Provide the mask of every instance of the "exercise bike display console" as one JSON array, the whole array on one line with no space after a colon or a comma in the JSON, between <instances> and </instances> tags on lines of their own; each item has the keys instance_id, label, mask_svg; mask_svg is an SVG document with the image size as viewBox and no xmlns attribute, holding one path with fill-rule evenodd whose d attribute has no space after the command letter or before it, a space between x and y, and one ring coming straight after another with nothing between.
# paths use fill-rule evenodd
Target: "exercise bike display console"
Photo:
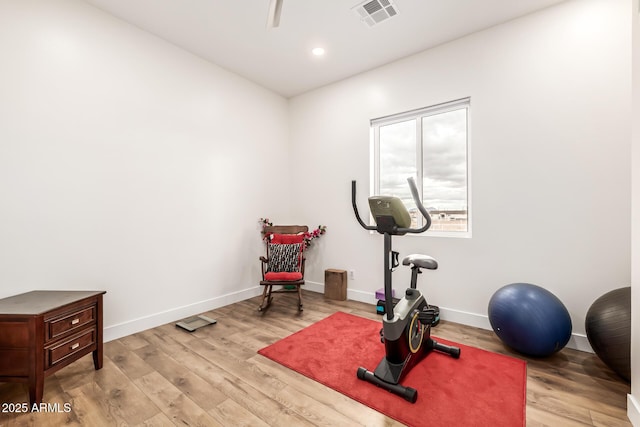
<instances>
[{"instance_id":1,"label":"exercise bike display console","mask_svg":"<svg viewBox=\"0 0 640 427\"><path fill-rule=\"evenodd\" d=\"M430 337L430 330L439 323L439 309L428 304L425 298L417 288L417 276L422 273L421 269L435 270L438 266L437 261L430 256L418 254L407 255L401 263L411 268L412 273L410 287L406 289L404 296L394 307L392 295L392 272L399 264L398 259L399 253L392 250L391 236L425 232L431 225L431 217L421 201L413 178L408 178L412 196L420 213L424 216L425 224L419 228L411 228L411 217L405 206L399 198L388 196L374 196L369 198L369 207L377 225L366 225L358 213L356 201L356 182L352 180L352 206L357 220L364 229L377 232L384 235L384 269L385 315L380 336L385 346L385 356L373 372L361 366L357 371L357 377L398 395L413 403L417 401L418 391L400 384L405 375L433 349L456 358L460 357L460 348L441 344Z\"/></svg>"}]
</instances>

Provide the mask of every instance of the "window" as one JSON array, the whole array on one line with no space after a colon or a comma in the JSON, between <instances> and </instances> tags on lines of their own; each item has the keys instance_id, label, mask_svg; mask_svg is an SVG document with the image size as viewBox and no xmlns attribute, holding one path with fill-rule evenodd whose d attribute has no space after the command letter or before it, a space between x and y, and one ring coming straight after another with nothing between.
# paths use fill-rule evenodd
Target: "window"
<instances>
[{"instance_id":1,"label":"window","mask_svg":"<svg viewBox=\"0 0 640 427\"><path fill-rule=\"evenodd\" d=\"M375 194L393 195L401 198L409 210L413 219L412 226L422 226L422 218L415 206L406 179L411 176L415 178L423 203L431 215L432 223L428 233L440 235L470 236L468 141L468 119L470 99L464 99L372 120L371 125L374 155L373 180Z\"/></svg>"}]
</instances>

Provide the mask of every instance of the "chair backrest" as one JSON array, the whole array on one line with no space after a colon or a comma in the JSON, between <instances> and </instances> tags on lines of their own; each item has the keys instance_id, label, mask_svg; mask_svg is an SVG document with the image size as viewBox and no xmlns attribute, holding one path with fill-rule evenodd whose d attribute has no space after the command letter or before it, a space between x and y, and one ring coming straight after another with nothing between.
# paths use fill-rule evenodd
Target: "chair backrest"
<instances>
[{"instance_id":1,"label":"chair backrest","mask_svg":"<svg viewBox=\"0 0 640 427\"><path fill-rule=\"evenodd\" d=\"M268 226L264 227L264 233L266 234L270 233L277 234L297 234L301 233L308 232L308 226L292 225L277 225L273 226Z\"/></svg>"},{"instance_id":2,"label":"chair backrest","mask_svg":"<svg viewBox=\"0 0 640 427\"><path fill-rule=\"evenodd\" d=\"M268 226L264 228L264 233L267 246L268 271L277 272L286 272L301 271L302 266L304 259L303 252L305 247L304 238L304 233L308 232L308 226L288 225L281 226Z\"/></svg>"}]
</instances>

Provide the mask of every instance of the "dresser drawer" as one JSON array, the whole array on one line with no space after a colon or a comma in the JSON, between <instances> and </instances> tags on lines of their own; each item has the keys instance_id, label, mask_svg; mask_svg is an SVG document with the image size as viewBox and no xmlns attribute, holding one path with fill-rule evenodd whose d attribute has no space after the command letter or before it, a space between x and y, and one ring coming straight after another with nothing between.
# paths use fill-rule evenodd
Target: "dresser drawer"
<instances>
[{"instance_id":1,"label":"dresser drawer","mask_svg":"<svg viewBox=\"0 0 640 427\"><path fill-rule=\"evenodd\" d=\"M77 353L86 353L86 349L96 344L96 328L91 328L54 344L45 348L45 369L46 369L67 358L68 358Z\"/></svg>"},{"instance_id":2,"label":"dresser drawer","mask_svg":"<svg viewBox=\"0 0 640 427\"><path fill-rule=\"evenodd\" d=\"M96 306L92 306L74 312L65 314L59 317L53 318L46 321L45 326L46 335L45 340L47 341L55 339L71 331L77 330L88 324L95 323L96 315Z\"/></svg>"}]
</instances>

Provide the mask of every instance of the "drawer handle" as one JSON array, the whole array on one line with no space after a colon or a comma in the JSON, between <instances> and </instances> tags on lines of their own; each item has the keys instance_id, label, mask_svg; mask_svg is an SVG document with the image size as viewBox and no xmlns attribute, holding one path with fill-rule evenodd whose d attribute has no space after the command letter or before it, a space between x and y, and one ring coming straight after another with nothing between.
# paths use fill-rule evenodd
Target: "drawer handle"
<instances>
[{"instance_id":1,"label":"drawer handle","mask_svg":"<svg viewBox=\"0 0 640 427\"><path fill-rule=\"evenodd\" d=\"M77 349L80 345L79 343L74 343L76 344L71 345L70 349L73 350Z\"/></svg>"},{"instance_id":2,"label":"drawer handle","mask_svg":"<svg viewBox=\"0 0 640 427\"><path fill-rule=\"evenodd\" d=\"M77 318L71 321L71 325L74 325L79 323L81 321L79 320L81 319Z\"/></svg>"}]
</instances>

